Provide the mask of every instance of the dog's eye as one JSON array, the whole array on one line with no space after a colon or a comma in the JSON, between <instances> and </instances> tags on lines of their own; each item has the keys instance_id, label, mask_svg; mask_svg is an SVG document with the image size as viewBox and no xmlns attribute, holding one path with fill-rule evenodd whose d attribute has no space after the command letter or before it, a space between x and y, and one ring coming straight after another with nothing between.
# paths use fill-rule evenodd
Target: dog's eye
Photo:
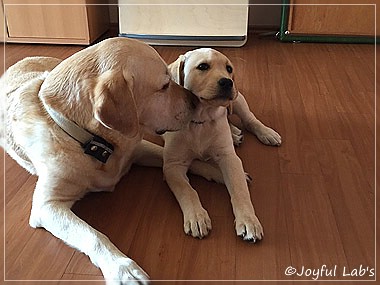
<instances>
[{"instance_id":1,"label":"dog's eye","mask_svg":"<svg viewBox=\"0 0 380 285\"><path fill-rule=\"evenodd\" d=\"M162 89L163 90L170 88L169 87L170 82L169 82L163 86Z\"/></svg>"},{"instance_id":2,"label":"dog's eye","mask_svg":"<svg viewBox=\"0 0 380 285\"><path fill-rule=\"evenodd\" d=\"M206 63L202 63L198 65L197 68L198 69L204 71L204 70L208 70L210 67L210 65Z\"/></svg>"},{"instance_id":3,"label":"dog's eye","mask_svg":"<svg viewBox=\"0 0 380 285\"><path fill-rule=\"evenodd\" d=\"M229 65L228 66L227 64L226 69L228 73L232 73L233 72L233 68Z\"/></svg>"}]
</instances>

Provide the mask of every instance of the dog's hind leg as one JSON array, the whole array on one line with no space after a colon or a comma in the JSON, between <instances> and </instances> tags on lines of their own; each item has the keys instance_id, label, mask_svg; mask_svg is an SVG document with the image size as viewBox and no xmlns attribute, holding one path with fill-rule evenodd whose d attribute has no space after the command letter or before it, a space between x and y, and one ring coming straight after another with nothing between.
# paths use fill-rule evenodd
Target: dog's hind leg
<instances>
[{"instance_id":1,"label":"dog's hind leg","mask_svg":"<svg viewBox=\"0 0 380 285\"><path fill-rule=\"evenodd\" d=\"M144 140L136 147L136 149L134 153L133 162L139 165L146 166L163 168L163 152L164 148L158 145L148 141ZM200 161L195 159L191 164L189 171L193 174L203 177L209 181L213 181L224 184L223 176L219 168L209 163Z\"/></svg>"},{"instance_id":2,"label":"dog's hind leg","mask_svg":"<svg viewBox=\"0 0 380 285\"><path fill-rule=\"evenodd\" d=\"M244 136L243 135L242 131L240 129L230 122L229 123L230 129L234 145L237 146L239 146L243 141Z\"/></svg>"},{"instance_id":3,"label":"dog's hind leg","mask_svg":"<svg viewBox=\"0 0 380 285\"><path fill-rule=\"evenodd\" d=\"M237 115L241 119L244 126L248 131L256 135L259 140L266 145L270 145L277 146L281 145L281 136L274 130L266 126L259 120L255 116L250 110L248 105L243 95L239 92L237 98L233 104L233 113Z\"/></svg>"}]
</instances>

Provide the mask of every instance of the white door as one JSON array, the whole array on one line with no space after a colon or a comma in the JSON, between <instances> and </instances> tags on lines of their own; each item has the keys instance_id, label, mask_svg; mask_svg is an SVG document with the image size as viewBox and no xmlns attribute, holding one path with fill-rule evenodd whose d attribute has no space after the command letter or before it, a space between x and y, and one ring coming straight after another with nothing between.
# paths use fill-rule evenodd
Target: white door
<instances>
[{"instance_id":1,"label":"white door","mask_svg":"<svg viewBox=\"0 0 380 285\"><path fill-rule=\"evenodd\" d=\"M143 1L131 0L119 0L119 15L120 35L123 36L140 39L151 44L179 45L214 46L241 46L247 41L248 13L248 0L209 0L205 1L197 0L147 0Z\"/></svg>"}]
</instances>

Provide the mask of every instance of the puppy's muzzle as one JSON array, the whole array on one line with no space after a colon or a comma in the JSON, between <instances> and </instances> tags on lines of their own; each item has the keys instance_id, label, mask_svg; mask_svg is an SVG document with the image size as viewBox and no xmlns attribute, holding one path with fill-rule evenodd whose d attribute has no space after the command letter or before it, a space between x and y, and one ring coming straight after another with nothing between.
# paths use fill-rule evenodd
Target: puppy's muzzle
<instances>
[{"instance_id":1,"label":"puppy's muzzle","mask_svg":"<svg viewBox=\"0 0 380 285\"><path fill-rule=\"evenodd\" d=\"M234 99L234 95L232 91L234 83L231 79L227 78L222 78L217 82L218 86L218 95L217 97L221 99L232 100Z\"/></svg>"}]
</instances>

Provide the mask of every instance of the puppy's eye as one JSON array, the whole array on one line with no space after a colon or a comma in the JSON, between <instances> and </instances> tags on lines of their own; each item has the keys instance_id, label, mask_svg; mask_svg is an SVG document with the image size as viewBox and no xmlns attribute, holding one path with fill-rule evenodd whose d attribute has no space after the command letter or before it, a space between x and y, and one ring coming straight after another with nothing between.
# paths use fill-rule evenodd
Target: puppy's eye
<instances>
[{"instance_id":1,"label":"puppy's eye","mask_svg":"<svg viewBox=\"0 0 380 285\"><path fill-rule=\"evenodd\" d=\"M197 68L198 69L204 71L204 70L208 70L210 67L210 65L206 63L202 63L198 65Z\"/></svg>"},{"instance_id":2,"label":"puppy's eye","mask_svg":"<svg viewBox=\"0 0 380 285\"><path fill-rule=\"evenodd\" d=\"M162 89L163 90L165 90L169 88L170 82L169 82L163 86Z\"/></svg>"},{"instance_id":3,"label":"puppy's eye","mask_svg":"<svg viewBox=\"0 0 380 285\"><path fill-rule=\"evenodd\" d=\"M228 66L227 64L226 69L228 73L232 73L233 72L233 68L229 65Z\"/></svg>"}]
</instances>

